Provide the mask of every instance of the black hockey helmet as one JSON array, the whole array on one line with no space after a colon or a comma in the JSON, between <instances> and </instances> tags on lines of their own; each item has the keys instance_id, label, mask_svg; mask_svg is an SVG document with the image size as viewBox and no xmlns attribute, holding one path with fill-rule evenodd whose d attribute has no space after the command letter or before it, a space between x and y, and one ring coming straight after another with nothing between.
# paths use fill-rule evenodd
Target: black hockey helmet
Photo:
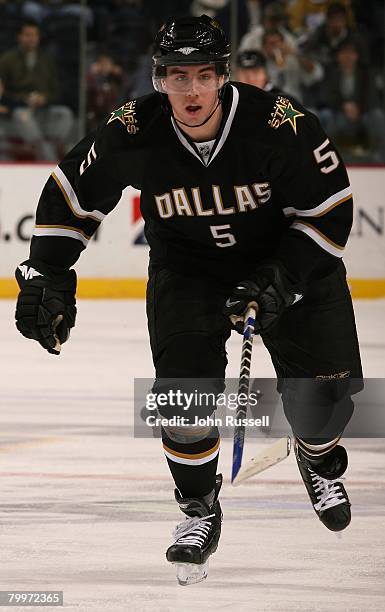
<instances>
[{"instance_id":1,"label":"black hockey helmet","mask_svg":"<svg viewBox=\"0 0 385 612\"><path fill-rule=\"evenodd\" d=\"M259 68L266 68L266 57L262 52L258 50L251 49L249 50L244 50L239 52L237 58L237 66L244 69Z\"/></svg>"},{"instance_id":2,"label":"black hockey helmet","mask_svg":"<svg viewBox=\"0 0 385 612\"><path fill-rule=\"evenodd\" d=\"M155 39L154 49L152 60L153 85L156 90L165 93L161 82L167 74L167 66L210 64L215 64L216 75L224 77L224 83L228 82L230 75L230 45L224 32L218 22L206 15L198 17L185 17L169 21L160 29Z\"/></svg>"}]
</instances>

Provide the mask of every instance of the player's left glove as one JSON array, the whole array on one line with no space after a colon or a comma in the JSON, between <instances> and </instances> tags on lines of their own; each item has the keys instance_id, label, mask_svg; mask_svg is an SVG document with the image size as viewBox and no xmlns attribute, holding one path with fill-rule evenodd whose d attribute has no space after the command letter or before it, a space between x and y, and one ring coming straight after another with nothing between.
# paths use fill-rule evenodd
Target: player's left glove
<instances>
[{"instance_id":1,"label":"player's left glove","mask_svg":"<svg viewBox=\"0 0 385 612\"><path fill-rule=\"evenodd\" d=\"M243 318L247 308L254 303L257 307L255 333L260 334L269 331L276 323L284 310L298 301L303 297L302 290L296 285L285 268L281 264L271 263L260 266L256 270L254 279L242 281L237 284L232 293L225 303L224 314L230 318L237 332L242 334L244 326Z\"/></svg>"}]
</instances>

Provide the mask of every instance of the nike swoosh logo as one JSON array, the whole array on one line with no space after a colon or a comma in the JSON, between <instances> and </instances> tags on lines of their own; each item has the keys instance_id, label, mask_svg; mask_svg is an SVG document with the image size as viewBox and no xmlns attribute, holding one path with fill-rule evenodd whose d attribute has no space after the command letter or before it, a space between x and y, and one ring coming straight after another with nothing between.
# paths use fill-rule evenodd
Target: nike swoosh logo
<instances>
[{"instance_id":1,"label":"nike swoosh logo","mask_svg":"<svg viewBox=\"0 0 385 612\"><path fill-rule=\"evenodd\" d=\"M229 298L226 302L226 307L231 307L239 303L241 302L239 300L235 301L231 301Z\"/></svg>"}]
</instances>

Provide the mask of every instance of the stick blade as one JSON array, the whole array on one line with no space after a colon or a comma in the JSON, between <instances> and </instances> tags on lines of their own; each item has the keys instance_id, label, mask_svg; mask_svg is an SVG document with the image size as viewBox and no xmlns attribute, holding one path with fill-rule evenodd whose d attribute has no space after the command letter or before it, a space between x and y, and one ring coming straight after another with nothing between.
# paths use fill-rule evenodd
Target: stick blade
<instances>
[{"instance_id":1,"label":"stick blade","mask_svg":"<svg viewBox=\"0 0 385 612\"><path fill-rule=\"evenodd\" d=\"M252 476L261 472L284 460L289 455L291 448L291 440L290 436L285 436L266 448L259 454L248 461L245 465L241 467L236 476L232 481L232 486L237 486Z\"/></svg>"}]
</instances>

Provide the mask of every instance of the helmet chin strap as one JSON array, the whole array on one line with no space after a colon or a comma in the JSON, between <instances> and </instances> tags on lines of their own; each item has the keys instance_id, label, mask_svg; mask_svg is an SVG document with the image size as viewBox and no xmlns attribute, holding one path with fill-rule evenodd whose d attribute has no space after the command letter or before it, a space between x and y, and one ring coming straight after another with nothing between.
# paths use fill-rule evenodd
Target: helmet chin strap
<instances>
[{"instance_id":1,"label":"helmet chin strap","mask_svg":"<svg viewBox=\"0 0 385 612\"><path fill-rule=\"evenodd\" d=\"M218 102L213 110L209 115L201 124L195 125L190 125L176 118L173 112L174 111L171 111L174 118L176 122L187 127L192 128L196 128L200 127L204 125L209 121L216 111L220 105L221 104L221 100L222 99L218 98Z\"/></svg>"}]
</instances>

